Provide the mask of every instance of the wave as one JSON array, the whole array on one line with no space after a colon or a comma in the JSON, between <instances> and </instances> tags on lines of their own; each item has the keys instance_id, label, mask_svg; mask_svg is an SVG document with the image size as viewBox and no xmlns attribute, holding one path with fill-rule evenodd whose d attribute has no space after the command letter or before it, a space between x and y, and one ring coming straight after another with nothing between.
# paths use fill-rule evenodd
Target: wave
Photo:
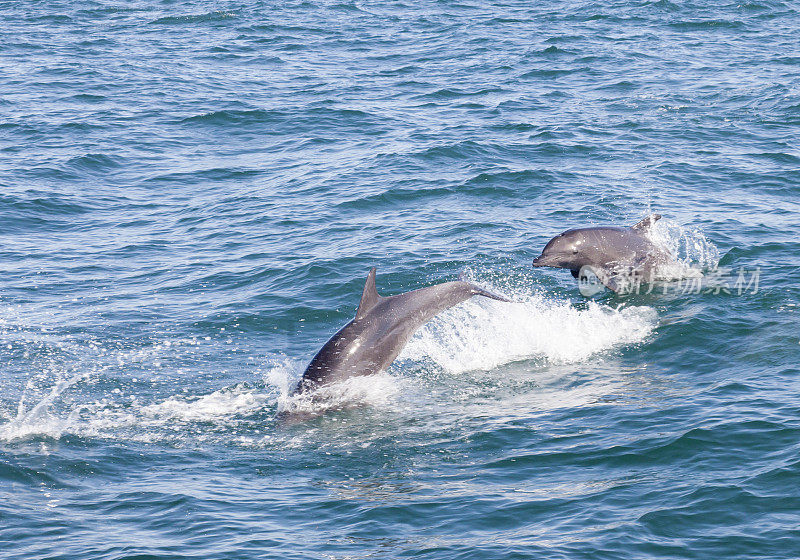
<instances>
[{"instance_id":1,"label":"wave","mask_svg":"<svg viewBox=\"0 0 800 560\"><path fill-rule=\"evenodd\" d=\"M118 156L111 156L100 153L89 153L82 156L74 157L67 161L67 165L82 172L95 173L107 172L112 169L120 168L123 164L123 159Z\"/></svg>"},{"instance_id":2,"label":"wave","mask_svg":"<svg viewBox=\"0 0 800 560\"><path fill-rule=\"evenodd\" d=\"M535 358L550 363L578 362L623 345L641 343L653 332L659 317L653 307L612 308L592 302L582 309L567 302L535 293L516 303L500 303L476 298L450 309L420 329L405 348L392 372L348 379L305 394L290 394L301 374L304 361L283 355L272 355L252 371L253 379L203 394L179 393L162 399L136 394L144 385L109 378L106 373L113 363L131 361L131 351L101 352L93 357L75 347L74 352L89 356L83 367L70 367L80 374L51 373L49 385L40 378L38 387L30 385L20 399L16 414L7 415L0 427L0 440L7 442L35 438L58 439L67 434L92 438L182 442L188 438L219 443L234 443L242 438L238 428L251 435L282 416L315 416L328 411L364 407L380 409L398 401L413 378L405 375L407 363L432 364L454 375L472 370L491 370L512 361ZM104 399L81 403L82 390L100 382L116 389L107 391ZM157 368L173 346L179 346L178 341L143 350ZM67 390L73 390L69 399L61 400ZM495 285L488 288L501 292Z\"/></svg>"},{"instance_id":3,"label":"wave","mask_svg":"<svg viewBox=\"0 0 800 560\"><path fill-rule=\"evenodd\" d=\"M149 23L159 25L178 25L195 23L216 22L231 19L237 17L234 13L226 11L214 11L202 14L171 16L166 16L157 19Z\"/></svg>"}]
</instances>

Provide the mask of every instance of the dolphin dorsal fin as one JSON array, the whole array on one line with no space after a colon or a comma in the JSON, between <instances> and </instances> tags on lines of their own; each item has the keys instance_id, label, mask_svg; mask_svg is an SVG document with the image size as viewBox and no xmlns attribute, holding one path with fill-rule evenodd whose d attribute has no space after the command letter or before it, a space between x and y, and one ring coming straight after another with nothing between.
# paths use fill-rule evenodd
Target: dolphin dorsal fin
<instances>
[{"instance_id":1,"label":"dolphin dorsal fin","mask_svg":"<svg viewBox=\"0 0 800 560\"><path fill-rule=\"evenodd\" d=\"M631 227L635 230L642 232L649 230L655 222L661 218L661 215L655 213L646 217Z\"/></svg>"},{"instance_id":2,"label":"dolphin dorsal fin","mask_svg":"<svg viewBox=\"0 0 800 560\"><path fill-rule=\"evenodd\" d=\"M374 267L369 271L356 315L356 319L362 318L378 303L381 298L377 292L375 280L376 274L376 268Z\"/></svg>"}]
</instances>

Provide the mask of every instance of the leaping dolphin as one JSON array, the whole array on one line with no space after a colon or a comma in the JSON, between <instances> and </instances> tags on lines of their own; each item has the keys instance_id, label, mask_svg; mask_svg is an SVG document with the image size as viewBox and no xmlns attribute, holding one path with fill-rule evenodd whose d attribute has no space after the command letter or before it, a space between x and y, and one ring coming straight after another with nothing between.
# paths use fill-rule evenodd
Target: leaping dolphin
<instances>
[{"instance_id":1,"label":"leaping dolphin","mask_svg":"<svg viewBox=\"0 0 800 560\"><path fill-rule=\"evenodd\" d=\"M550 240L544 248L541 255L533 260L533 267L569 268L574 278L583 278L587 269L591 270L605 286L615 292L626 292L643 281L653 282L659 266L671 262L672 258L667 252L654 244L647 235L648 231L661 216L657 214L652 214L631 227L593 227L567 230Z\"/></svg>"},{"instance_id":2,"label":"leaping dolphin","mask_svg":"<svg viewBox=\"0 0 800 560\"><path fill-rule=\"evenodd\" d=\"M491 293L465 281L452 281L384 298L377 293L375 282L376 268L372 268L369 272L355 318L338 331L316 354L306 369L295 393L305 392L327 383L343 380L350 377L373 374L385 369L392 363L417 329L440 312L477 295L501 301L511 301L503 297Z\"/></svg>"}]
</instances>

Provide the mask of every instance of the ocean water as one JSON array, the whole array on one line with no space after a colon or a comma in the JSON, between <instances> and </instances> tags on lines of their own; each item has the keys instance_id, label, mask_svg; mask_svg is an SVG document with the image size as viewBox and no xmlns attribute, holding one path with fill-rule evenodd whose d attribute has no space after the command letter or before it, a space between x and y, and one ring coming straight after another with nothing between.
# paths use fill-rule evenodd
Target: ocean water
<instances>
[{"instance_id":1,"label":"ocean water","mask_svg":"<svg viewBox=\"0 0 800 560\"><path fill-rule=\"evenodd\" d=\"M800 557L800 85L799 8L795 2L773 0L480 2L465 0L408 2L292 1L102 1L0 2L0 540L2 560L327 558L785 559ZM509 304L473 298L422 327L388 371L327 387L322 402L287 395L318 348L353 315L369 267L378 266L378 291L391 295L464 276L516 300ZM652 211L664 215L653 235L704 276L700 285L671 281L644 294L582 296L568 271L530 267L548 239L570 227L633 224Z\"/></svg>"}]
</instances>

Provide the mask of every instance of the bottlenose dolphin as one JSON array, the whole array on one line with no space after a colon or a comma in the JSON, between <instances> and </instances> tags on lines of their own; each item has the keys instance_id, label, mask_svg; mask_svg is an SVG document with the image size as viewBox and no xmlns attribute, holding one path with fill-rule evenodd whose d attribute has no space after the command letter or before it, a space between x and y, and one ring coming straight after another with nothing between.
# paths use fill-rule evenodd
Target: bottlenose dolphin
<instances>
[{"instance_id":1,"label":"bottlenose dolphin","mask_svg":"<svg viewBox=\"0 0 800 560\"><path fill-rule=\"evenodd\" d=\"M372 268L368 275L355 318L335 334L314 357L306 369L295 393L304 392L327 383L343 380L350 377L367 375L379 372L391 364L417 329L440 312L477 295L501 301L511 301L503 297L491 293L465 281L452 281L388 297L380 296L377 292L375 282L376 268Z\"/></svg>"},{"instance_id":2,"label":"bottlenose dolphin","mask_svg":"<svg viewBox=\"0 0 800 560\"><path fill-rule=\"evenodd\" d=\"M615 292L623 292L630 291L644 281L651 282L655 279L658 267L674 260L667 252L654 244L647 235L648 231L657 220L662 217L658 214L652 214L631 227L593 227L567 230L550 240L544 248L541 255L533 260L533 267L569 268L574 278L585 279L587 270L593 272L603 285Z\"/></svg>"}]
</instances>

